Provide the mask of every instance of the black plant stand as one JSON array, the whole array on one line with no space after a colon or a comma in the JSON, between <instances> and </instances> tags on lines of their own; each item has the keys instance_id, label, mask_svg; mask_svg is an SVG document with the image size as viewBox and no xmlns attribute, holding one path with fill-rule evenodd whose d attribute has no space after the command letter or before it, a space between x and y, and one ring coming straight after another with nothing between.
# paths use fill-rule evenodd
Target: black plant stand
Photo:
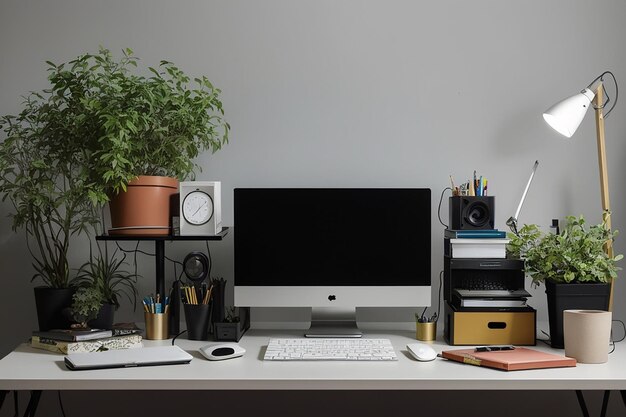
<instances>
[{"instance_id":1,"label":"black plant stand","mask_svg":"<svg viewBox=\"0 0 626 417\"><path fill-rule=\"evenodd\" d=\"M229 228L225 226L219 234L212 236L175 236L171 235L163 236L136 236L114 235L101 235L96 237L96 240L105 241L153 241L155 245L155 285L157 294L165 295L165 241L220 241L228 234ZM177 335L179 332L179 313L180 309L179 304L179 296L174 296L171 301L170 328L170 335Z\"/></svg>"}]
</instances>

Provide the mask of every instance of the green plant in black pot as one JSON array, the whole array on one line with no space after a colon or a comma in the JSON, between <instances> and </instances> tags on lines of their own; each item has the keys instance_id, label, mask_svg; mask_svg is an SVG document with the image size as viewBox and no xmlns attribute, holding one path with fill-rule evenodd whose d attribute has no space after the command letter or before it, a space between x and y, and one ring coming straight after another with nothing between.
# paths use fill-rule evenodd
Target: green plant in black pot
<instances>
[{"instance_id":1,"label":"green plant in black pot","mask_svg":"<svg viewBox=\"0 0 626 417\"><path fill-rule=\"evenodd\" d=\"M226 309L226 316L224 320L225 323L238 323L240 322L240 318L237 312L237 310L235 306L231 306Z\"/></svg>"},{"instance_id":2,"label":"green plant in black pot","mask_svg":"<svg viewBox=\"0 0 626 417\"><path fill-rule=\"evenodd\" d=\"M71 308L72 319L80 324L73 327L88 328L87 322L96 318L104 301L102 294L96 287L79 287L73 295L73 300Z\"/></svg>"},{"instance_id":3,"label":"green plant in black pot","mask_svg":"<svg viewBox=\"0 0 626 417\"><path fill-rule=\"evenodd\" d=\"M524 260L525 271L531 278L535 287L545 282L548 303L551 343L553 347L563 347L562 312L566 309L591 309L608 310L611 282L617 275L617 271L621 269L615 264L624 257L620 254L609 258L604 249L606 242L614 240L618 232L608 230L604 224L588 226L583 217L567 216L565 225L560 234L546 233L540 230L537 225L524 225L519 231L519 235L511 234L508 249L511 255Z\"/></svg>"},{"instance_id":4,"label":"green plant in black pot","mask_svg":"<svg viewBox=\"0 0 626 417\"><path fill-rule=\"evenodd\" d=\"M88 167L91 156L85 141L90 137L90 127L81 124L79 115L57 95L48 90L38 93L33 93L25 99L21 112L17 116L9 115L0 117L0 126L5 136L0 143L0 198L8 204L14 232L22 229L26 232L27 244L33 262L34 274L31 279L43 282L44 286L35 288L36 303L38 310L39 326L41 330L66 327L69 323L62 319L61 311L70 305L72 299L71 276L68 254L72 242L71 238L86 232L98 220L97 212L87 196L94 191Z\"/></svg>"},{"instance_id":5,"label":"green plant in black pot","mask_svg":"<svg viewBox=\"0 0 626 417\"><path fill-rule=\"evenodd\" d=\"M101 295L102 305L96 317L92 317L89 326L96 328L112 328L114 312L120 305L121 298L125 297L136 310L137 293L137 275L126 271L126 253L119 257L117 248L109 257L107 246L102 250L98 244L98 252L94 255L90 247L90 259L80 267L75 281L80 288L87 288L95 290Z\"/></svg>"}]
</instances>

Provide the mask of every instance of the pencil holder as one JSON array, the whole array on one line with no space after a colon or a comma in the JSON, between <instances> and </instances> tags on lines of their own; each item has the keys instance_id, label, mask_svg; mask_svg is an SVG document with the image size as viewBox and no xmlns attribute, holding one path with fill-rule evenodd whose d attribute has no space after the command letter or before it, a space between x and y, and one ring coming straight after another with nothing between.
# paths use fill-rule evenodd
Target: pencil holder
<instances>
[{"instance_id":1,"label":"pencil holder","mask_svg":"<svg viewBox=\"0 0 626 417\"><path fill-rule=\"evenodd\" d=\"M169 333L168 324L168 313L152 313L144 312L145 321L146 327L146 339L151 340L161 340L168 339L168 331Z\"/></svg>"},{"instance_id":2,"label":"pencil holder","mask_svg":"<svg viewBox=\"0 0 626 417\"><path fill-rule=\"evenodd\" d=\"M416 322L416 339L422 341L434 341L436 338L436 327L437 321L431 322Z\"/></svg>"},{"instance_id":3,"label":"pencil holder","mask_svg":"<svg viewBox=\"0 0 626 417\"><path fill-rule=\"evenodd\" d=\"M185 317L187 330L187 338L190 340L208 340L208 331L210 320L211 304L184 304Z\"/></svg>"}]
</instances>

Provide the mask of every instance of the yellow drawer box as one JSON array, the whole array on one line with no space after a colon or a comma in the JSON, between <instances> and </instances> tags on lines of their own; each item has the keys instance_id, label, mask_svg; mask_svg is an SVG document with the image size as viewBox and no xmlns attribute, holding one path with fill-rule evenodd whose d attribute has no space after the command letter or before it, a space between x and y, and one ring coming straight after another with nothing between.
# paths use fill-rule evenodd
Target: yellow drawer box
<instances>
[{"instance_id":1,"label":"yellow drawer box","mask_svg":"<svg viewBox=\"0 0 626 417\"><path fill-rule=\"evenodd\" d=\"M530 307L522 311L503 311L467 310L459 311L455 306L445 303L444 320L444 336L447 343L453 345L536 345L536 311Z\"/></svg>"}]
</instances>

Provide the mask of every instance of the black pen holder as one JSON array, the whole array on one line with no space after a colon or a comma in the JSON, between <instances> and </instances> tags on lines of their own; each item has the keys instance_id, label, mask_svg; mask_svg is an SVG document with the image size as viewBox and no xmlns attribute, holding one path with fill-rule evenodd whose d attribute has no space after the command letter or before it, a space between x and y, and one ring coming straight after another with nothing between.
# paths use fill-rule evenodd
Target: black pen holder
<instances>
[{"instance_id":1,"label":"black pen holder","mask_svg":"<svg viewBox=\"0 0 626 417\"><path fill-rule=\"evenodd\" d=\"M187 331L187 338L190 340L208 340L208 331L211 313L211 304L183 304L184 308Z\"/></svg>"}]
</instances>

